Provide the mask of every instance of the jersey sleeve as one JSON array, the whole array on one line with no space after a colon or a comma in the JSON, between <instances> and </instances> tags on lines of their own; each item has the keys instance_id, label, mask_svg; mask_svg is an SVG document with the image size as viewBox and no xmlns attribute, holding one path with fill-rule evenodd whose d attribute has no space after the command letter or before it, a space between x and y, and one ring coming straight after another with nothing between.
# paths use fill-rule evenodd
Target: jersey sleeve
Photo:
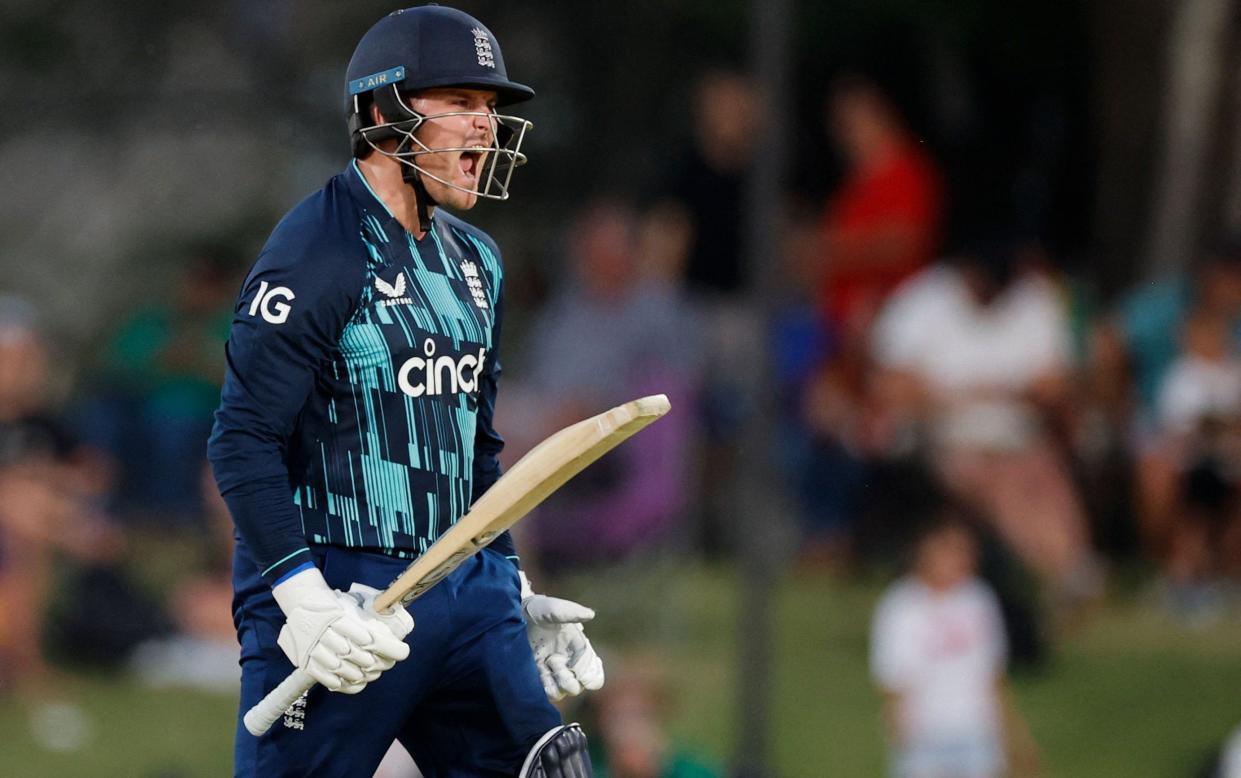
<instances>
[{"instance_id":1,"label":"jersey sleeve","mask_svg":"<svg viewBox=\"0 0 1241 778\"><path fill-rule=\"evenodd\" d=\"M336 250L340 242L330 241L307 225L293 231L292 240L279 240L279 227L242 286L226 348L226 375L208 450L215 477L241 537L268 583L275 584L284 576L309 564L308 551L290 484L290 451L297 422L315 386L317 374L329 361L364 283L364 263L353 265Z\"/></svg>"}]
</instances>

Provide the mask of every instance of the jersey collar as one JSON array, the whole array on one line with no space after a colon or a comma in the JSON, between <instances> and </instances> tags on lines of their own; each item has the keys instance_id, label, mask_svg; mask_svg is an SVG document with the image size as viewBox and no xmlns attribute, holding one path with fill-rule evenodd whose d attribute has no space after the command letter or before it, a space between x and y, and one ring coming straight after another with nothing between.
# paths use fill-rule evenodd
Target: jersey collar
<instances>
[{"instance_id":1,"label":"jersey collar","mask_svg":"<svg viewBox=\"0 0 1241 778\"><path fill-rule=\"evenodd\" d=\"M387 205L373 190L358 166L356 158L348 164L345 173L345 177L352 195L366 209L378 217L385 226L394 225L399 234L405 231Z\"/></svg>"}]
</instances>

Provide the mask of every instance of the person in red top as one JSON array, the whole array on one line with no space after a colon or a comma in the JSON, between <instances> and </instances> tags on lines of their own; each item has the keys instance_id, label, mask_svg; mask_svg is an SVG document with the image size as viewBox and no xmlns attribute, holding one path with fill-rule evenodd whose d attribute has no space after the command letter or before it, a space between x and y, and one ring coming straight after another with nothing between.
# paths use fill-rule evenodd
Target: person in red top
<instances>
[{"instance_id":1,"label":"person in red top","mask_svg":"<svg viewBox=\"0 0 1241 778\"><path fill-rule=\"evenodd\" d=\"M807 534L802 543L808 559L833 564L848 560L852 520L858 515L868 461L885 454L898 443L871 395L869 342L872 323L883 302L901 282L929 264L938 250L943 208L943 188L937 166L912 135L892 103L872 82L852 76L835 81L825 105L829 131L845 162L846 175L823 209L816 300L817 314L829 343L828 352L801 389L799 413L810 439L810 451L799 475Z\"/></svg>"},{"instance_id":2,"label":"person in red top","mask_svg":"<svg viewBox=\"0 0 1241 778\"><path fill-rule=\"evenodd\" d=\"M823 212L824 268L820 299L825 319L841 337L864 332L882 300L903 280L930 262L937 251L943 207L943 186L935 163L909 131L893 105L874 84L854 76L837 81L827 101L829 131L845 160L848 171L844 181L830 197Z\"/></svg>"}]
</instances>

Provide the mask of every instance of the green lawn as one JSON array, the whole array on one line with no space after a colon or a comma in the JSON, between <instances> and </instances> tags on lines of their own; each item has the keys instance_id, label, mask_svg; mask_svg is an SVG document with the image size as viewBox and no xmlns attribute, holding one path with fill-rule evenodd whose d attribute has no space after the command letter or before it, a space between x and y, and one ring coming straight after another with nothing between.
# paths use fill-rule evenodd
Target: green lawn
<instances>
[{"instance_id":1,"label":"green lawn","mask_svg":"<svg viewBox=\"0 0 1241 778\"><path fill-rule=\"evenodd\" d=\"M1048 673L1016 681L1018 699L1042 748L1047 776L1189 777L1208 749L1241 720L1241 623L1188 633L1171 628L1160 615L1139 604L1121 601L1108 607L1062 648ZM882 775L883 753L877 702L868 682L865 661L867 620L879 587L802 577L782 586L775 619L777 626L773 696L775 762L781 778ZM591 630L612 658L633 651L655 658L670 681L674 702L670 725L679 740L698 753L726 762L736 718L733 709L736 578L718 569L686 569L670 564L570 580L556 593L579 597L599 610L599 621ZM235 701L229 697L177 691L147 691L125 680L76 676L63 692L89 712L93 732L85 748L71 753L51 753L38 748L29 736L27 711L11 699L0 700L0 738L5 776L121 776L173 778L228 775Z\"/></svg>"},{"instance_id":2,"label":"green lawn","mask_svg":"<svg viewBox=\"0 0 1241 778\"><path fill-rule=\"evenodd\" d=\"M1015 680L1016 695L1042 751L1044 774L1055 778L1158 777L1192 776L1207 754L1241 719L1241 621L1192 632L1173 627L1162 613L1138 600L1113 601L1061 646L1046 673ZM884 775L884 748L878 700L870 685L866 665L868 618L881 588L878 584L841 584L828 578L803 575L782 587L776 618L773 755L780 778ZM665 613L654 622L662 665L675 680L673 731L696 751L727 762L736 715L732 708L736 580L720 571L698 570L687 576L673 567L650 575L622 574L618 582L602 577L574 581L570 592L600 606L600 624L591 631L611 639L617 651L629 646L642 651L637 611L654 597L665 603ZM608 626L610 599L627 615Z\"/></svg>"},{"instance_id":3,"label":"green lawn","mask_svg":"<svg viewBox=\"0 0 1241 778\"><path fill-rule=\"evenodd\" d=\"M75 678L62 695L80 705L89 715L91 732L86 746L75 752L53 753L36 746L29 734L29 717L26 710L9 699L0 702L0 741L4 755L2 774L16 778L52 776L104 776L120 778L181 778L231 775L231 743L237 702L232 697L180 691L149 691L123 679Z\"/></svg>"}]
</instances>

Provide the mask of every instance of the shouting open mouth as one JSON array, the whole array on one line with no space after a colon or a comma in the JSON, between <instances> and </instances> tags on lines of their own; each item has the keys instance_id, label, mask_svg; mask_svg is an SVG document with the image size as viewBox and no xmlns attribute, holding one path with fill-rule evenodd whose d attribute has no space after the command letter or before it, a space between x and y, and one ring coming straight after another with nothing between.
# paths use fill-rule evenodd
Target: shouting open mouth
<instances>
[{"instance_id":1,"label":"shouting open mouth","mask_svg":"<svg viewBox=\"0 0 1241 778\"><path fill-rule=\"evenodd\" d=\"M483 168L488 150L486 147L474 147L474 148L460 153L459 164L463 179L472 184L476 184L482 174Z\"/></svg>"}]
</instances>

